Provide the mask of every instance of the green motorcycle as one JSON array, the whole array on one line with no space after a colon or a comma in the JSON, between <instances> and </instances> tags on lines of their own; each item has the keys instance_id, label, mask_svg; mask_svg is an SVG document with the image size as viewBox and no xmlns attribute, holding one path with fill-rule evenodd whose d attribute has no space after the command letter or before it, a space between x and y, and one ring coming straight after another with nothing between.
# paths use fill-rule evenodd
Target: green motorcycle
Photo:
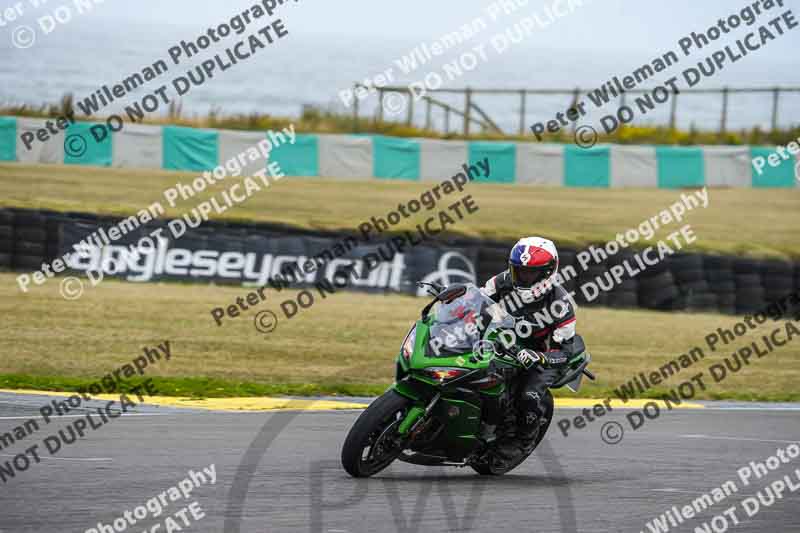
<instances>
[{"instance_id":1,"label":"green motorcycle","mask_svg":"<svg viewBox=\"0 0 800 533\"><path fill-rule=\"evenodd\" d=\"M395 383L361 414L346 437L341 454L344 469L353 477L369 477L388 467L395 460L419 465L468 466L483 475L501 475L511 471L527 459L544 437L553 417L553 398L549 389L542 401L546 415L533 439L520 444L522 455L509 461L497 452L497 443L504 439L514 439L517 417L515 400L522 384L518 377L527 369L548 364L547 360L518 361L508 336L516 321L496 303L471 284L450 286L446 290L428 283L433 300L424 307L420 318L406 335L397 358ZM587 367L591 359L580 337L576 334L571 357L564 367L563 375L551 388L567 386L577 393L583 376L594 379ZM497 439L488 442L479 437L486 401L500 401L504 419L491 421L497 426Z\"/></svg>"}]
</instances>

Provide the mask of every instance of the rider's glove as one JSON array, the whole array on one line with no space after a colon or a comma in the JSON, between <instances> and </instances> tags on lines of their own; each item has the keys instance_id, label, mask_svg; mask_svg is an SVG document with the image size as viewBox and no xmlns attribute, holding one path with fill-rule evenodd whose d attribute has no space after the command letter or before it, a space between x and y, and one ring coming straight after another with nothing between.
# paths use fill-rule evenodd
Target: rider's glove
<instances>
[{"instance_id":1,"label":"rider's glove","mask_svg":"<svg viewBox=\"0 0 800 533\"><path fill-rule=\"evenodd\" d=\"M517 353L516 358L526 369L529 368L536 363L541 361L545 358L543 353L527 349L522 349Z\"/></svg>"},{"instance_id":2,"label":"rider's glove","mask_svg":"<svg viewBox=\"0 0 800 533\"><path fill-rule=\"evenodd\" d=\"M568 362L569 358L564 352L556 352L551 355L543 354L543 358L546 364L551 367L558 367L563 365Z\"/></svg>"}]
</instances>

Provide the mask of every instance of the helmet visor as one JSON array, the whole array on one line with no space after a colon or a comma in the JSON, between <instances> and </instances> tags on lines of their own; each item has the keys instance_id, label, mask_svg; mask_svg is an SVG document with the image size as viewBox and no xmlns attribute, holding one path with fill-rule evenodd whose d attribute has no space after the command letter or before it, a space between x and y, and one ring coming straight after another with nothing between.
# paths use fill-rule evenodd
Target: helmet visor
<instances>
[{"instance_id":1,"label":"helmet visor","mask_svg":"<svg viewBox=\"0 0 800 533\"><path fill-rule=\"evenodd\" d=\"M554 268L554 263L541 266L524 266L510 265L510 271L513 285L518 288L523 288L528 289L543 281L552 275Z\"/></svg>"}]
</instances>

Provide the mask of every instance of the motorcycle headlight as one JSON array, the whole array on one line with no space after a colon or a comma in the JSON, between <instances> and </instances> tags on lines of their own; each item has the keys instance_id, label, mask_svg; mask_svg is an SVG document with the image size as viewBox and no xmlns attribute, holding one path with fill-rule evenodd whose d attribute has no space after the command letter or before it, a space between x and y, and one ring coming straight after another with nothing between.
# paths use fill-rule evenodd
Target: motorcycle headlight
<instances>
[{"instance_id":1,"label":"motorcycle headlight","mask_svg":"<svg viewBox=\"0 0 800 533\"><path fill-rule=\"evenodd\" d=\"M460 377L469 372L469 370L459 368L441 367L431 367L423 370L423 373L427 376L442 383Z\"/></svg>"},{"instance_id":2,"label":"motorcycle headlight","mask_svg":"<svg viewBox=\"0 0 800 533\"><path fill-rule=\"evenodd\" d=\"M416 324L411 328L401 346L401 353L406 360L409 361L413 353L416 337Z\"/></svg>"}]
</instances>

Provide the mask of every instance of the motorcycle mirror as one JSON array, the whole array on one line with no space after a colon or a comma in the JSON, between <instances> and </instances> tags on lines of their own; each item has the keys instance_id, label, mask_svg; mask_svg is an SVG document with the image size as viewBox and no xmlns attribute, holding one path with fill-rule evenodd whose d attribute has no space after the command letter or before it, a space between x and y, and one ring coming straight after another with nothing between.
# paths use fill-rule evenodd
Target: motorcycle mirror
<instances>
[{"instance_id":1,"label":"motorcycle mirror","mask_svg":"<svg viewBox=\"0 0 800 533\"><path fill-rule=\"evenodd\" d=\"M448 303L464 295L467 290L465 286L461 285L454 285L439 293L436 297L439 300L445 303Z\"/></svg>"},{"instance_id":2,"label":"motorcycle mirror","mask_svg":"<svg viewBox=\"0 0 800 533\"><path fill-rule=\"evenodd\" d=\"M443 288L439 285L435 283L423 282L418 282L415 284L419 287L425 287L429 295L436 297L442 292Z\"/></svg>"}]
</instances>

